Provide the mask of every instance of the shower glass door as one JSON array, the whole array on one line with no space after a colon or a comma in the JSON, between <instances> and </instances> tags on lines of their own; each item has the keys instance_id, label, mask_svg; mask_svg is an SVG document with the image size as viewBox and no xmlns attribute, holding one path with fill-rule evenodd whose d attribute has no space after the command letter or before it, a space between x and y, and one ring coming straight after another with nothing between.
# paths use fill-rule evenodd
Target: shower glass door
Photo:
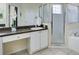
<instances>
[{"instance_id":1,"label":"shower glass door","mask_svg":"<svg viewBox=\"0 0 79 59\"><path fill-rule=\"evenodd\" d=\"M52 43L53 45L57 45L57 46L61 44L64 44L65 39L64 38L64 21L63 8L62 9L63 5L61 4L53 4L52 7L52 12L53 10L52 15L52 35L53 39L52 37Z\"/></svg>"}]
</instances>

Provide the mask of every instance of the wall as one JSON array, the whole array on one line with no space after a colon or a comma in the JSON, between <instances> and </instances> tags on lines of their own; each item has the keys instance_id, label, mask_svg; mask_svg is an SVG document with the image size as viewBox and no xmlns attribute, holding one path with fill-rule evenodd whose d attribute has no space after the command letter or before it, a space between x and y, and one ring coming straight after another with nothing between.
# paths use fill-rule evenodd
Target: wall
<instances>
[{"instance_id":1,"label":"wall","mask_svg":"<svg viewBox=\"0 0 79 59\"><path fill-rule=\"evenodd\" d=\"M78 13L79 13L78 9L79 11L78 6L76 6L71 4L67 4L66 9L66 17L65 15L66 20L65 23L68 24L66 23L71 23L78 22L79 21L78 18L79 20ZM75 15L75 16L74 17L74 15ZM71 16L72 16L72 17L71 18ZM72 20L71 21L71 19L72 19Z\"/></svg>"},{"instance_id":2,"label":"wall","mask_svg":"<svg viewBox=\"0 0 79 59\"><path fill-rule=\"evenodd\" d=\"M20 26L31 25L35 25L36 22L35 19L36 16L39 16L39 8L40 4L32 4L34 3L28 4L29 3L25 4L20 4L20 8L21 6L20 10L21 14L19 21L18 19L18 25Z\"/></svg>"}]
</instances>

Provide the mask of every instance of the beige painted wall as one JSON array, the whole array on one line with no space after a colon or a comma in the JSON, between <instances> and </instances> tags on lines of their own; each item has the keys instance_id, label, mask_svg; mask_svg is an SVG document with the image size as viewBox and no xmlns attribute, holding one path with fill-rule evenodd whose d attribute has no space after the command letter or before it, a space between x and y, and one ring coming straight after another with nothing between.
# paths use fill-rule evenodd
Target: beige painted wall
<instances>
[{"instance_id":1,"label":"beige painted wall","mask_svg":"<svg viewBox=\"0 0 79 59\"><path fill-rule=\"evenodd\" d=\"M10 42L3 44L3 48L4 54L9 54L17 52L25 49L28 48L27 46L29 38L25 39L23 39L15 41Z\"/></svg>"},{"instance_id":2,"label":"beige painted wall","mask_svg":"<svg viewBox=\"0 0 79 59\"><path fill-rule=\"evenodd\" d=\"M68 37L74 33L74 29L76 32L76 29L79 29L79 23L74 23L70 24L65 24L65 43L68 48L68 44L67 46L68 42Z\"/></svg>"}]
</instances>

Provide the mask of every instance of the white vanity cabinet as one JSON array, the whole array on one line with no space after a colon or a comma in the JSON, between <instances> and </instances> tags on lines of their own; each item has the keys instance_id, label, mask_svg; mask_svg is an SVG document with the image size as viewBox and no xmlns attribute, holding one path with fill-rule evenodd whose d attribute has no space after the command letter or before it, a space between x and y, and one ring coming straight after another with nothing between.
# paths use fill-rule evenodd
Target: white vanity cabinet
<instances>
[{"instance_id":1,"label":"white vanity cabinet","mask_svg":"<svg viewBox=\"0 0 79 59\"><path fill-rule=\"evenodd\" d=\"M45 31L41 31L41 41L40 39L41 43L41 49L48 47L48 30L43 30Z\"/></svg>"},{"instance_id":2,"label":"white vanity cabinet","mask_svg":"<svg viewBox=\"0 0 79 59\"><path fill-rule=\"evenodd\" d=\"M35 53L35 52L45 48L48 47L48 30L41 30L43 31L39 31L33 32L31 34L30 45L29 50L29 54L31 54Z\"/></svg>"},{"instance_id":3,"label":"white vanity cabinet","mask_svg":"<svg viewBox=\"0 0 79 59\"><path fill-rule=\"evenodd\" d=\"M4 54L3 53L3 52L2 49L3 51L2 44L2 38L0 36L0 55Z\"/></svg>"},{"instance_id":4,"label":"white vanity cabinet","mask_svg":"<svg viewBox=\"0 0 79 59\"><path fill-rule=\"evenodd\" d=\"M6 36L0 37L0 54L2 55L3 54L3 50L4 50L2 46L4 43L8 43L13 41L22 40L20 39L31 38L28 40L28 44L26 45L27 47L27 51L28 49L29 54L32 54L38 51L47 47L48 47L48 30L42 30L38 31L30 32L29 33L15 34ZM20 50L22 50L21 48ZM14 47L14 49L15 49L15 48Z\"/></svg>"}]
</instances>

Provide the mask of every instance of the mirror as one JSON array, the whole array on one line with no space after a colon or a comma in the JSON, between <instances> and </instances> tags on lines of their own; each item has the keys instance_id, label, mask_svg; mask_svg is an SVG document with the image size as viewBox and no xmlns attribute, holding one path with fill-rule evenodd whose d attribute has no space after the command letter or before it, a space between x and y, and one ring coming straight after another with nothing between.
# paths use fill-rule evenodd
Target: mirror
<instances>
[{"instance_id":1,"label":"mirror","mask_svg":"<svg viewBox=\"0 0 79 59\"><path fill-rule=\"evenodd\" d=\"M40 5L43 5L39 3L38 4L33 3L32 5L30 2L28 5L27 3L24 4L24 3L0 3L0 25L1 25L0 27L2 28L2 27L12 27L13 26L13 24L15 22L15 25L17 27L17 26L29 26L29 25L34 25L38 23L36 21L38 21L36 20L36 17L39 17L39 7ZM40 7L40 18L42 17L43 20L43 7ZM3 26L1 27L1 26Z\"/></svg>"}]
</instances>

